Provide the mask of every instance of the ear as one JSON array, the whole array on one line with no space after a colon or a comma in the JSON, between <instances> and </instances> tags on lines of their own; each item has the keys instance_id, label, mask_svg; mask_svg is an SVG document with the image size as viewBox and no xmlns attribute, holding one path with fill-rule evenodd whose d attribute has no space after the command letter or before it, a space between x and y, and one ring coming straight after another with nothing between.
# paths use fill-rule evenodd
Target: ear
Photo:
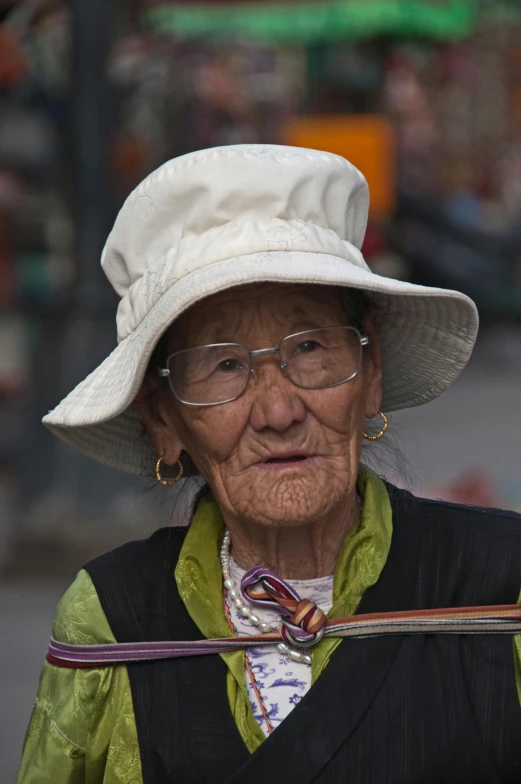
<instances>
[{"instance_id":1,"label":"ear","mask_svg":"<svg viewBox=\"0 0 521 784\"><path fill-rule=\"evenodd\" d=\"M380 410L382 399L382 364L381 349L378 326L378 314L373 308L364 316L363 327L364 333L369 339L368 345L364 350L364 369L365 395L366 407L365 414L367 418L372 418Z\"/></svg>"},{"instance_id":2,"label":"ear","mask_svg":"<svg viewBox=\"0 0 521 784\"><path fill-rule=\"evenodd\" d=\"M174 411L175 403L169 391L157 386L156 382L149 377L145 377L136 401L145 428L153 442L158 457L163 457L166 465L174 465L178 459L184 447L178 433L178 427Z\"/></svg>"}]
</instances>

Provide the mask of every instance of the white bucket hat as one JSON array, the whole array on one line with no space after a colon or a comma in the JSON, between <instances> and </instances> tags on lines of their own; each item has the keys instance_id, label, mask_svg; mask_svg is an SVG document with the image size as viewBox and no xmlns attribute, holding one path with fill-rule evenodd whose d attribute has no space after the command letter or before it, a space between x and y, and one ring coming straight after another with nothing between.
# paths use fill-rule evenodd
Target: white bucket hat
<instances>
[{"instance_id":1,"label":"white bucket hat","mask_svg":"<svg viewBox=\"0 0 521 784\"><path fill-rule=\"evenodd\" d=\"M175 318L196 302L223 289L255 282L272 281L344 286L366 291L378 307L383 363L383 411L390 411L420 405L438 396L456 379L470 357L479 325L475 304L460 292L419 286L372 274L360 251L366 227L369 197L366 179L350 162L334 154L284 146L238 145L199 151L171 160L147 177L125 201L102 253L102 267L121 300L117 313L118 346L109 357L42 420L54 434L102 463L136 475L152 476L156 457L150 438L142 433L140 417L134 403L156 343Z\"/></svg>"}]
</instances>

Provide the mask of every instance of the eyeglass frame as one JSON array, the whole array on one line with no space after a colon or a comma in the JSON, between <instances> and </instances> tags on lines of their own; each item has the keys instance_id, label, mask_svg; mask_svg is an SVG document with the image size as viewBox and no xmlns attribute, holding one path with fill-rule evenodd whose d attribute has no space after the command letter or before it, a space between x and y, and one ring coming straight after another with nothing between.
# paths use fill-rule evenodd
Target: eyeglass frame
<instances>
[{"instance_id":1,"label":"eyeglass frame","mask_svg":"<svg viewBox=\"0 0 521 784\"><path fill-rule=\"evenodd\" d=\"M281 338L277 347L251 350L243 344L235 342L225 342L201 345L174 352L167 357L165 361L166 367L158 367L157 371L159 378L170 378L171 376L168 365L172 357L195 349L228 346L238 346L246 350L250 359L250 367L246 383L240 394L222 401L210 403L195 403L183 400L175 391L171 383L169 384L170 389L177 400L185 405L200 407L216 406L235 401L243 395L247 388L251 377L256 375L253 365L253 358L280 355L280 347L284 340L317 331L332 329L344 329L353 331L358 335L361 353L360 362L357 369L351 376L338 382L318 387L306 387L296 383L285 371L288 363L280 363L279 366L283 374L295 386L300 389L317 390L334 388L350 381L355 378L360 369L363 347L369 345L369 338L363 335L356 327L351 326L335 325L337 326L320 327L292 333Z\"/></svg>"}]
</instances>

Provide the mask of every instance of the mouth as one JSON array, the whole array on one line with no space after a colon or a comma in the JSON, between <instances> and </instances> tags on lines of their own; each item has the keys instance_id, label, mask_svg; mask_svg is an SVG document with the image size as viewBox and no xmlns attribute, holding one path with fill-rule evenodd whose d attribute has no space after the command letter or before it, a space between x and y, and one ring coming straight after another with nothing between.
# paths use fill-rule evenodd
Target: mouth
<instances>
[{"instance_id":1,"label":"mouth","mask_svg":"<svg viewBox=\"0 0 521 784\"><path fill-rule=\"evenodd\" d=\"M307 456L296 456L292 457L281 457L271 458L264 463L271 464L282 464L296 462L301 462L307 459Z\"/></svg>"},{"instance_id":2,"label":"mouth","mask_svg":"<svg viewBox=\"0 0 521 784\"><path fill-rule=\"evenodd\" d=\"M306 454L299 452L294 453L276 454L271 455L264 461L257 463L255 467L262 468L278 468L303 466L310 463L316 456L312 454Z\"/></svg>"}]
</instances>

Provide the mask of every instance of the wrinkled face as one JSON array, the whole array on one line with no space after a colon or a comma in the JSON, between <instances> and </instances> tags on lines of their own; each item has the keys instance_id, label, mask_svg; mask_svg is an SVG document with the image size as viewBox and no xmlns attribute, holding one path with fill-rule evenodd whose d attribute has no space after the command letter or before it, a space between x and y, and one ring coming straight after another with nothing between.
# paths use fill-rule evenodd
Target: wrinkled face
<instances>
[{"instance_id":1,"label":"wrinkled face","mask_svg":"<svg viewBox=\"0 0 521 784\"><path fill-rule=\"evenodd\" d=\"M165 464L174 464L184 448L209 484L224 515L271 526L287 526L311 523L344 501L355 486L365 418L378 412L381 396L379 346L373 317L367 316L363 328L369 339L358 374L351 381L328 389L312 390L296 387L281 371L277 355L254 359L254 374L241 398L218 406L191 407L177 401L166 382L141 409L159 455L164 455ZM252 350L273 347L285 336L306 329L349 325L337 290L329 287L277 284L256 284L225 291L200 302L178 319L171 330L168 352L219 342L238 342Z\"/></svg>"}]
</instances>

